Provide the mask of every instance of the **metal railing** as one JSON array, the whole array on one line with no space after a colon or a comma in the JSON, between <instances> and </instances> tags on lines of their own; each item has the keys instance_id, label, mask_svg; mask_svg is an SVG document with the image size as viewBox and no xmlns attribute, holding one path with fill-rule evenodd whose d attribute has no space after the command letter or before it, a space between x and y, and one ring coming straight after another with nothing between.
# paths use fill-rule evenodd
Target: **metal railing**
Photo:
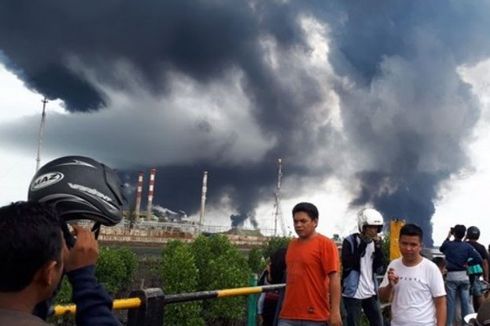
<instances>
[{"instance_id":1,"label":"metal railing","mask_svg":"<svg viewBox=\"0 0 490 326\"><path fill-rule=\"evenodd\" d=\"M164 310L166 305L170 304L210 299L214 299L241 296L246 295L248 296L280 289L284 288L285 284L246 287L206 291L165 295L162 289L158 288L151 288L133 291L128 298L113 300L113 310L128 310L128 317L127 326L133 326L139 325L148 326L159 326L164 325ZM76 313L76 307L73 303L66 305L58 305L53 308L53 312L55 316L59 316ZM255 300L248 307L249 312L248 317L249 321L249 325L255 325L255 321L250 323L251 319L255 320L256 316Z\"/></svg>"}]
</instances>

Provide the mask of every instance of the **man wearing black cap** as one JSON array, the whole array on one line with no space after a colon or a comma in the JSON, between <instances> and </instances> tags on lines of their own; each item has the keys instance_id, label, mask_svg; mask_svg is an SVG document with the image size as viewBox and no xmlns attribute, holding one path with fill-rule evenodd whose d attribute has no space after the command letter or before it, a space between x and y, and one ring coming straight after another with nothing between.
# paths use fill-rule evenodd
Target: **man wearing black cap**
<instances>
[{"instance_id":1,"label":"man wearing black cap","mask_svg":"<svg viewBox=\"0 0 490 326\"><path fill-rule=\"evenodd\" d=\"M466 239L469 244L472 245L482 258L482 264L477 264L472 262L468 262L468 272L470 280L470 293L473 297L473 305L476 312L479 308L483 301L484 282L482 281L489 282L489 277L488 254L484 246L478 242L480 236L480 232L479 228L475 226L472 226L467 229Z\"/></svg>"}]
</instances>

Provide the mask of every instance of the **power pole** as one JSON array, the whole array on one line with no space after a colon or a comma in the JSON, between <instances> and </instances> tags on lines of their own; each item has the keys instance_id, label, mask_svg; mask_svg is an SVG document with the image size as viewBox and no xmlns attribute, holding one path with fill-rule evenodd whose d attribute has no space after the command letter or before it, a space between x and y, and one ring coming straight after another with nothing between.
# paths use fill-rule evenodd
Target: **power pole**
<instances>
[{"instance_id":1,"label":"power pole","mask_svg":"<svg viewBox=\"0 0 490 326\"><path fill-rule=\"evenodd\" d=\"M43 133L44 129L45 121L46 112L45 114L46 105L48 101L46 97L42 100L43 106L41 120L38 138L38 144L36 162L36 172L39 170L41 158L40 157L41 153L41 149Z\"/></svg>"},{"instance_id":2,"label":"power pole","mask_svg":"<svg viewBox=\"0 0 490 326\"><path fill-rule=\"evenodd\" d=\"M281 228L283 235L286 235L286 231L283 219L281 207L280 202L280 193L282 177L282 160L280 157L277 162L278 162L278 176L277 181L276 190L274 194L275 203L274 204L274 236L277 236L277 227L278 221L281 225Z\"/></svg>"}]
</instances>

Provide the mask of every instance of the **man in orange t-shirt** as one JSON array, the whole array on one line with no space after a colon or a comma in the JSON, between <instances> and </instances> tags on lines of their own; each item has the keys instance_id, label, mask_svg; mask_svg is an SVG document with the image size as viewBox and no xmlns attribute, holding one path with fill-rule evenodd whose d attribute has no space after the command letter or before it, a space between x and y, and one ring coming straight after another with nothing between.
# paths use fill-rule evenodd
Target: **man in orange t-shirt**
<instances>
[{"instance_id":1,"label":"man in orange t-shirt","mask_svg":"<svg viewBox=\"0 0 490 326\"><path fill-rule=\"evenodd\" d=\"M293 209L294 228L299 238L293 239L288 247L286 259L287 271L286 287L283 305L280 313L278 326L289 326L302 325L306 326L323 325L338 326L342 325L340 313L340 302L341 290L339 272L339 260L337 248L334 242L328 238L316 232L319 214L317 208L312 203L299 203Z\"/></svg>"}]
</instances>

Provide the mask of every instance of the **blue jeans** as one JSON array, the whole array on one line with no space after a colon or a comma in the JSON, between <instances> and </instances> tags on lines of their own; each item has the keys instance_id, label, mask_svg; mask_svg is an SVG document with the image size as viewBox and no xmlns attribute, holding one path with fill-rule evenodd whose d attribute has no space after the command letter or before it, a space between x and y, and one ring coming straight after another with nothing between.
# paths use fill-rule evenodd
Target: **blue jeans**
<instances>
[{"instance_id":1,"label":"blue jeans","mask_svg":"<svg viewBox=\"0 0 490 326\"><path fill-rule=\"evenodd\" d=\"M357 326L361 325L361 308L369 321L369 326L383 326L382 317L380 308L379 303L376 296L371 297L366 299L359 299L344 297L342 298L343 302L346 312L346 326Z\"/></svg>"},{"instance_id":2,"label":"blue jeans","mask_svg":"<svg viewBox=\"0 0 490 326\"><path fill-rule=\"evenodd\" d=\"M324 322L313 321L303 320L294 320L280 319L277 326L328 326L328 323Z\"/></svg>"},{"instance_id":3,"label":"blue jeans","mask_svg":"<svg viewBox=\"0 0 490 326\"><path fill-rule=\"evenodd\" d=\"M470 286L469 280L464 281L446 281L447 299L447 321L446 325L451 326L455 320L456 306L456 298L459 297L461 305L461 319L462 321L467 314L474 312L470 304L469 288Z\"/></svg>"}]
</instances>

